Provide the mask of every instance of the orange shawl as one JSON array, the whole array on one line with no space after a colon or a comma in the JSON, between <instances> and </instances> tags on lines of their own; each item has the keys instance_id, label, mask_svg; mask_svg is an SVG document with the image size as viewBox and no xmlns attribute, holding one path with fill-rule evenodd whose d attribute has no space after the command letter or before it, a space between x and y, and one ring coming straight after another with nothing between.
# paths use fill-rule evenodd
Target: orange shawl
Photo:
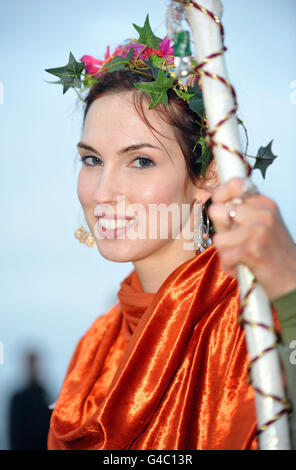
<instances>
[{"instance_id":1,"label":"orange shawl","mask_svg":"<svg viewBox=\"0 0 296 470\"><path fill-rule=\"evenodd\" d=\"M175 450L256 449L257 445L254 435L256 425L254 393L247 381L247 369L248 361L243 330L237 321L239 302L239 291L235 280L220 271L218 254L213 246L173 271L155 294L144 292L135 270L130 273L122 283L118 295L119 301L103 316L98 318L78 343L67 372L51 421L48 443L48 449L111 450L141 449L156 450Z\"/></svg>"}]
</instances>

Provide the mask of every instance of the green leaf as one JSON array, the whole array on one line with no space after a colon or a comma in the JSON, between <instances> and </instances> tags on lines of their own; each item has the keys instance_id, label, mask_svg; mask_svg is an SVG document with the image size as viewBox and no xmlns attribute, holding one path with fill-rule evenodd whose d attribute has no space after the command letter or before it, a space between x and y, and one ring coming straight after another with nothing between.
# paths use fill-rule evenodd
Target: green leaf
<instances>
[{"instance_id":1,"label":"green leaf","mask_svg":"<svg viewBox=\"0 0 296 470\"><path fill-rule=\"evenodd\" d=\"M167 78L163 70L159 69L158 75L155 81L149 82L135 82L134 86L142 90L150 95L151 99L150 106L149 104L149 109L154 108L157 104L161 102L167 105L168 101L167 90L172 87L174 81L173 77Z\"/></svg>"},{"instance_id":2,"label":"green leaf","mask_svg":"<svg viewBox=\"0 0 296 470\"><path fill-rule=\"evenodd\" d=\"M108 71L112 71L124 70L126 67L126 65L131 65L132 55L134 51L134 48L130 48L128 55L125 58L120 56L115 56L112 61L108 63L105 67Z\"/></svg>"},{"instance_id":3,"label":"green leaf","mask_svg":"<svg viewBox=\"0 0 296 470\"><path fill-rule=\"evenodd\" d=\"M68 64L62 67L47 69L45 71L56 76L60 78L60 83L63 84L63 95L71 87L75 88L76 87L81 88L81 75L83 71L85 66L85 62L77 62L74 57L70 51Z\"/></svg>"},{"instance_id":4,"label":"green leaf","mask_svg":"<svg viewBox=\"0 0 296 470\"><path fill-rule=\"evenodd\" d=\"M196 145L200 144L201 148L201 155L197 160L196 158L195 163L201 163L202 165L201 172L202 178L204 178L206 169L210 161L211 161L212 155L210 147L206 145L204 137L200 137L195 146L194 149L195 150Z\"/></svg>"},{"instance_id":5,"label":"green leaf","mask_svg":"<svg viewBox=\"0 0 296 470\"><path fill-rule=\"evenodd\" d=\"M51 84L62 84L64 83L60 80L56 81L49 81L45 80L46 83Z\"/></svg>"},{"instance_id":6,"label":"green leaf","mask_svg":"<svg viewBox=\"0 0 296 470\"><path fill-rule=\"evenodd\" d=\"M164 58L156 56L158 55L154 53L151 56L151 61L153 66L156 67L161 67L163 64L165 60Z\"/></svg>"},{"instance_id":7,"label":"green leaf","mask_svg":"<svg viewBox=\"0 0 296 470\"><path fill-rule=\"evenodd\" d=\"M194 86L195 87L192 87L188 86L187 89L189 94L193 94L194 95L189 101L189 106L191 110L195 112L196 112L202 119L205 112L203 100L202 92L199 87L197 81Z\"/></svg>"},{"instance_id":8,"label":"green leaf","mask_svg":"<svg viewBox=\"0 0 296 470\"><path fill-rule=\"evenodd\" d=\"M193 94L185 93L184 91L178 88L176 88L174 89L176 93L178 96L186 101L188 101L195 95Z\"/></svg>"},{"instance_id":9,"label":"green leaf","mask_svg":"<svg viewBox=\"0 0 296 470\"><path fill-rule=\"evenodd\" d=\"M84 87L85 88L89 88L93 86L93 85L97 83L97 78L94 76L90 75L86 75L86 76L82 82Z\"/></svg>"},{"instance_id":10,"label":"green leaf","mask_svg":"<svg viewBox=\"0 0 296 470\"><path fill-rule=\"evenodd\" d=\"M273 140L265 147L260 147L257 153L255 166L254 164L253 169L259 169L261 172L264 179L265 179L266 171L268 167L272 164L275 158L278 158L273 153L271 149L272 144Z\"/></svg>"},{"instance_id":11,"label":"green leaf","mask_svg":"<svg viewBox=\"0 0 296 470\"><path fill-rule=\"evenodd\" d=\"M143 44L153 49L160 50L159 43L163 40L153 34L149 21L149 15L147 14L143 28L134 24L133 25L139 34L139 38L137 41L137 43Z\"/></svg>"},{"instance_id":12,"label":"green leaf","mask_svg":"<svg viewBox=\"0 0 296 470\"><path fill-rule=\"evenodd\" d=\"M152 62L150 58L147 58L149 59L143 61L150 69L152 73L154 78L157 79L158 75L159 69L158 67L153 66Z\"/></svg>"}]
</instances>

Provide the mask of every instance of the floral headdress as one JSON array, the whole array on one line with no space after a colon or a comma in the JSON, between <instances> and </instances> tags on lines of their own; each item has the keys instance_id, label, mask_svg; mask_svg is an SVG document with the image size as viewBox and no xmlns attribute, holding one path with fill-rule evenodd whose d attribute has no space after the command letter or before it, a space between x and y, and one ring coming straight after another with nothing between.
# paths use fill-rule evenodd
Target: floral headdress
<instances>
[{"instance_id":1,"label":"floral headdress","mask_svg":"<svg viewBox=\"0 0 296 470\"><path fill-rule=\"evenodd\" d=\"M149 110L161 103L168 104L168 90L172 89L180 98L187 102L188 107L200 117L198 121L203 129L207 130L207 123L198 73L194 70L198 62L191 56L189 35L187 31L177 32L174 38L174 46L170 45L172 41L167 36L162 39L154 35L149 22L148 14L143 27L132 24L139 34L139 38L127 40L116 48L112 54L108 45L103 61L88 55L83 55L78 63L70 51L68 64L62 67L48 69L44 71L59 77L59 81L49 83L63 84L63 94L67 92L69 88L74 88L80 99L84 100L82 93L97 83L104 74L127 69L149 77L148 81L135 82L134 86L148 94L150 98ZM256 157L248 156L257 159L253 169L259 168L264 178L267 168L276 157L271 150L272 141L265 147L260 147ZM202 164L201 173L204 178L206 168L212 157L211 149L207 144L206 138L202 135L198 140L193 150L199 143L201 150L201 156L195 161ZM238 121L243 127L247 137L246 129L242 121L238 119ZM181 63L177 61L181 58Z\"/></svg>"}]
</instances>

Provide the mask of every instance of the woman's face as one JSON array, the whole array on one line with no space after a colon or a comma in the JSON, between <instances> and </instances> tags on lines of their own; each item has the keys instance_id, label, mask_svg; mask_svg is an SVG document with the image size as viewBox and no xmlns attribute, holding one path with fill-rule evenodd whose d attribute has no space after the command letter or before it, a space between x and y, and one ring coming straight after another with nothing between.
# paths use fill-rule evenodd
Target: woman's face
<instances>
[{"instance_id":1,"label":"woman's face","mask_svg":"<svg viewBox=\"0 0 296 470\"><path fill-rule=\"evenodd\" d=\"M154 254L158 251L170 247L170 253L184 248L184 240L180 234L182 217L181 209L183 204L187 204L186 209L199 195L199 191L189 179L184 158L174 135L173 129L160 118L155 110L147 110L147 116L151 124L158 132L152 132L138 114L133 104L132 92L114 94L107 94L94 101L88 110L81 140L78 146L82 161L78 182L78 196L82 206L88 226L95 236L98 249L105 259L119 262L136 261ZM129 228L115 229L99 217L102 213L112 217L131 217ZM185 211L183 222L189 223L191 215ZM171 205L174 215L166 209ZM162 207L161 211L155 212L155 207ZM179 212L179 220L175 212ZM185 242L190 242L186 236Z\"/></svg>"}]
</instances>

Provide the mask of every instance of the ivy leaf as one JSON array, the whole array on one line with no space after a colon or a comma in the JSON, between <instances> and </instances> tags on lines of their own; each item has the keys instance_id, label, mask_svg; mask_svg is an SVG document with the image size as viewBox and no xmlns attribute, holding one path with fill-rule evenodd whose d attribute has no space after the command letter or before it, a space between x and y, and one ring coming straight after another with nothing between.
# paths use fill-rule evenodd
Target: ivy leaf
<instances>
[{"instance_id":1,"label":"ivy leaf","mask_svg":"<svg viewBox=\"0 0 296 470\"><path fill-rule=\"evenodd\" d=\"M143 61L150 69L152 73L154 78L157 79L159 71L159 68L154 66L151 60L151 58L147 58L149 59Z\"/></svg>"},{"instance_id":2,"label":"ivy leaf","mask_svg":"<svg viewBox=\"0 0 296 470\"><path fill-rule=\"evenodd\" d=\"M149 109L154 108L157 104L161 102L167 105L168 101L167 90L172 87L174 81L173 77L167 78L163 70L159 69L158 75L156 79L152 82L136 82L134 85L135 87L140 89L149 94L151 98L151 103L150 101Z\"/></svg>"},{"instance_id":3,"label":"ivy leaf","mask_svg":"<svg viewBox=\"0 0 296 470\"><path fill-rule=\"evenodd\" d=\"M195 95L193 94L185 93L183 90L176 88L175 87L175 91L178 96L186 101L188 101Z\"/></svg>"},{"instance_id":4,"label":"ivy leaf","mask_svg":"<svg viewBox=\"0 0 296 470\"><path fill-rule=\"evenodd\" d=\"M63 84L62 80L54 81L49 81L45 80L46 83L53 84Z\"/></svg>"},{"instance_id":5,"label":"ivy leaf","mask_svg":"<svg viewBox=\"0 0 296 470\"><path fill-rule=\"evenodd\" d=\"M272 144L273 140L265 147L260 147L257 153L255 166L254 164L253 169L259 169L261 172L264 179L265 179L266 171L268 167L272 164L275 158L278 158L273 153L271 149Z\"/></svg>"},{"instance_id":6,"label":"ivy leaf","mask_svg":"<svg viewBox=\"0 0 296 470\"><path fill-rule=\"evenodd\" d=\"M151 61L153 66L156 67L162 67L160 66L164 63L165 59L161 57L157 56L157 54L153 53L151 56Z\"/></svg>"},{"instance_id":7,"label":"ivy leaf","mask_svg":"<svg viewBox=\"0 0 296 470\"><path fill-rule=\"evenodd\" d=\"M204 137L200 137L200 138L197 142L193 150L194 152L196 145L200 144L201 148L201 155L197 160L196 158L195 163L201 163L202 165L201 172L202 178L204 178L206 169L210 161L211 161L212 155L210 147L206 145Z\"/></svg>"},{"instance_id":8,"label":"ivy leaf","mask_svg":"<svg viewBox=\"0 0 296 470\"><path fill-rule=\"evenodd\" d=\"M128 55L125 58L120 56L115 56L112 61L105 65L105 67L108 71L112 71L124 70L128 64L131 65L132 55L134 51L134 48L130 48Z\"/></svg>"},{"instance_id":9,"label":"ivy leaf","mask_svg":"<svg viewBox=\"0 0 296 470\"><path fill-rule=\"evenodd\" d=\"M153 49L160 50L159 43L163 40L153 34L149 21L149 15L147 14L143 28L134 24L133 25L139 34L139 38L136 43L144 44L149 47Z\"/></svg>"},{"instance_id":10,"label":"ivy leaf","mask_svg":"<svg viewBox=\"0 0 296 470\"><path fill-rule=\"evenodd\" d=\"M150 69L155 79L157 78L159 69L165 61L165 59L157 56L155 53L153 53L150 58L147 59L143 61Z\"/></svg>"},{"instance_id":11,"label":"ivy leaf","mask_svg":"<svg viewBox=\"0 0 296 470\"><path fill-rule=\"evenodd\" d=\"M89 75L88 77L87 75L83 81L83 84L84 88L90 88L95 84L97 83L97 78L95 76Z\"/></svg>"},{"instance_id":12,"label":"ivy leaf","mask_svg":"<svg viewBox=\"0 0 296 470\"><path fill-rule=\"evenodd\" d=\"M47 69L45 71L56 76L60 78L60 82L63 86L63 95L71 87L75 88L76 87L81 88L81 74L85 66L85 62L76 62L75 58L70 51L68 64L62 67Z\"/></svg>"},{"instance_id":13,"label":"ivy leaf","mask_svg":"<svg viewBox=\"0 0 296 470\"><path fill-rule=\"evenodd\" d=\"M202 118L204 114L205 111L204 106L202 92L199 87L197 81L194 86L195 87L192 87L188 86L187 89L189 94L193 94L194 96L193 97L189 99L189 106L191 110L195 112Z\"/></svg>"}]
</instances>

